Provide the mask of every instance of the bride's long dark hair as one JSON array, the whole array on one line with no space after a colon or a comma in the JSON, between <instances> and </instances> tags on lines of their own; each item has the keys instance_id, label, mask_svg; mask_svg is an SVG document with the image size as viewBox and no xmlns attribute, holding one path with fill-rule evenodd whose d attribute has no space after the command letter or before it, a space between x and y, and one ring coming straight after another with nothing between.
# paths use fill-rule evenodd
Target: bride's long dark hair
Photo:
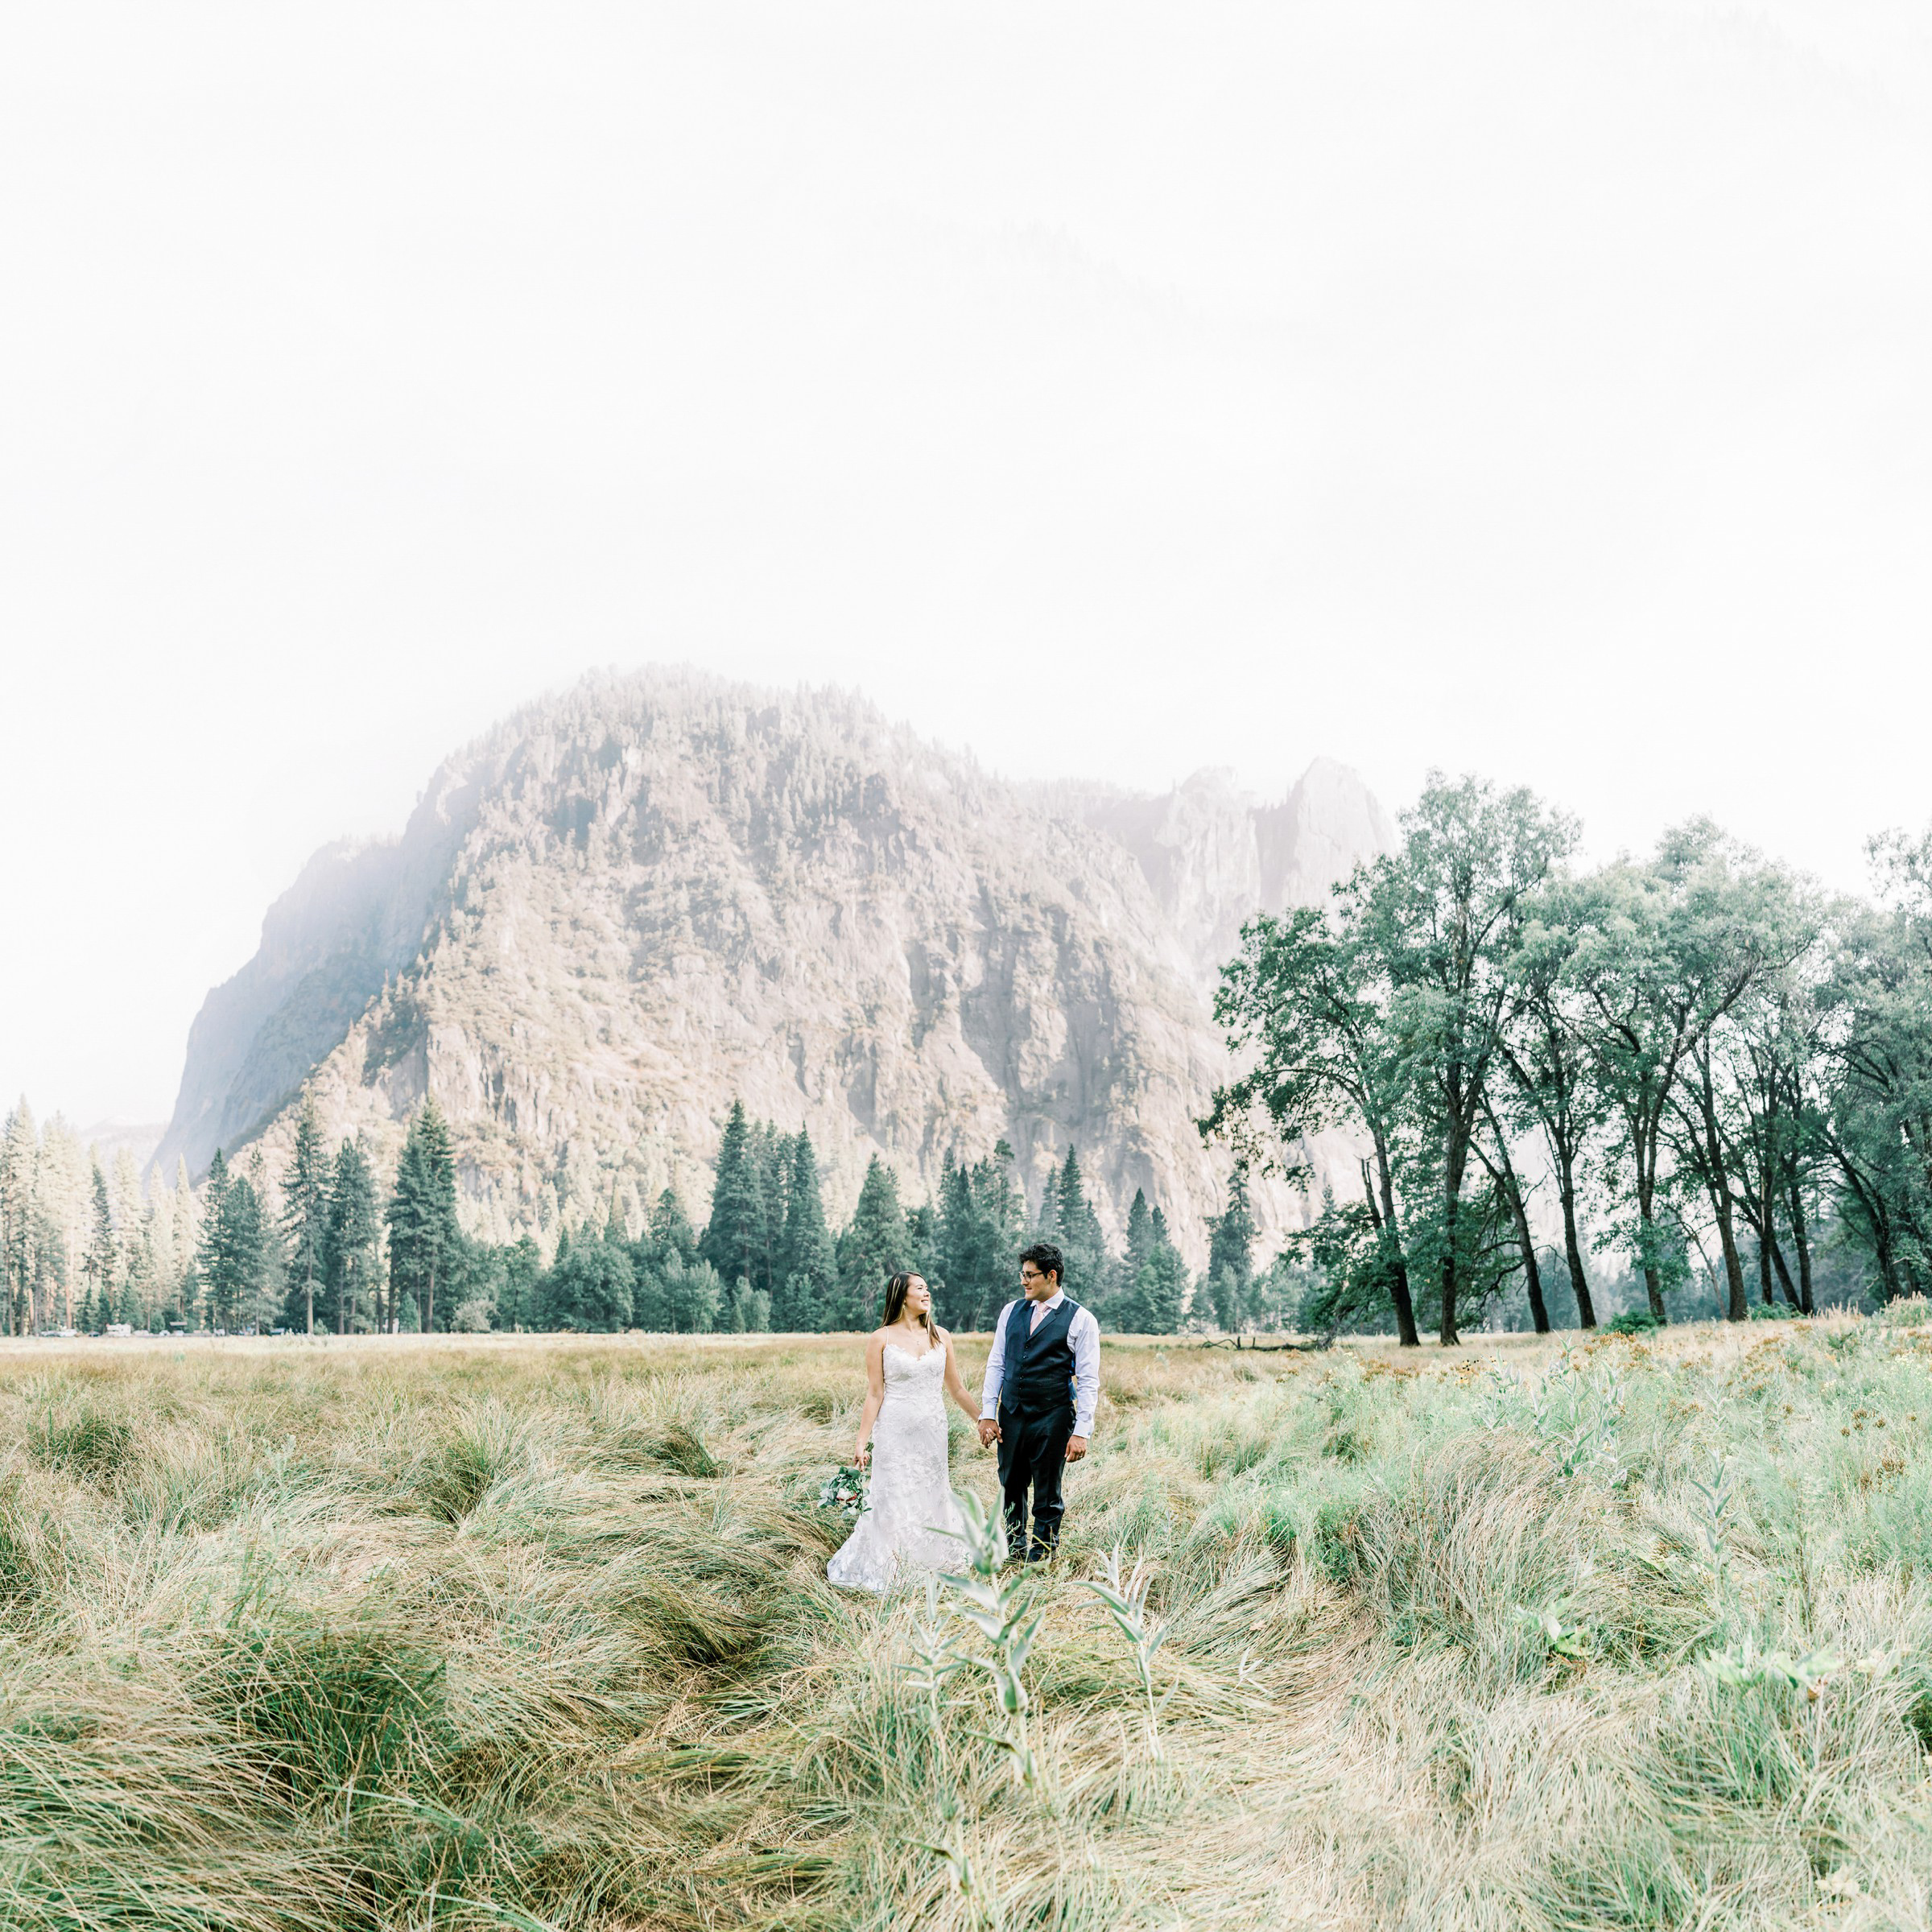
<instances>
[{"instance_id":1,"label":"bride's long dark hair","mask_svg":"<svg viewBox=\"0 0 1932 1932\"><path fill-rule=\"evenodd\" d=\"M923 1278L914 1273L898 1273L890 1278L887 1285L882 1326L890 1327L898 1323L902 1315L910 1286L915 1279L923 1282ZM921 1319L930 1340L936 1346L937 1335L930 1304Z\"/></svg>"}]
</instances>

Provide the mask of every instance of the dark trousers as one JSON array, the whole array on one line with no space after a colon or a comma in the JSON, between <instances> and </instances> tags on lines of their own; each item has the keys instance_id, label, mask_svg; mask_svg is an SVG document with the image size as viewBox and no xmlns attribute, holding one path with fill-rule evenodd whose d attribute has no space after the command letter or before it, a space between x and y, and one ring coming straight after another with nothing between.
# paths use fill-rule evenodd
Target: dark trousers
<instances>
[{"instance_id":1,"label":"dark trousers","mask_svg":"<svg viewBox=\"0 0 1932 1932\"><path fill-rule=\"evenodd\" d=\"M1010 1547L1015 1554L1032 1561L1051 1555L1057 1545L1063 1509L1061 1488L1067 1443L1073 1431L1074 1410L1070 1404L1042 1413L1028 1413L1001 1406L997 1416L1001 1432L998 1461ZM1028 1492L1031 1489L1031 1539L1028 1539Z\"/></svg>"}]
</instances>

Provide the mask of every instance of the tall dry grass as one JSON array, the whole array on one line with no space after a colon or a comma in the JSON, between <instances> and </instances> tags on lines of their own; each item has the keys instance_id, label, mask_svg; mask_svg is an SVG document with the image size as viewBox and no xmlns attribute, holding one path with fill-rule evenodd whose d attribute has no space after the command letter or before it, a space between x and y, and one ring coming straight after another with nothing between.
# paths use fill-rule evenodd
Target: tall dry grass
<instances>
[{"instance_id":1,"label":"tall dry grass","mask_svg":"<svg viewBox=\"0 0 1932 1932\"><path fill-rule=\"evenodd\" d=\"M1040 1789L1021 1787L995 1745L982 1678L949 1678L939 1739L910 1661L925 1596L880 1606L830 1591L823 1564L839 1533L811 1508L819 1478L848 1446L862 1381L856 1340L604 1340L23 1346L0 1356L0 1925L39 1928L953 1926L1924 1926L1932 1882L1931 1338L1896 1320L1825 1322L1601 1344L1582 1356L1522 1341L1404 1363L1374 1348L1302 1357L1113 1343L1094 1455L1071 1478L1067 1543L1027 1669ZM1167 1619L1158 1760L1134 1652L1080 1581L1117 1544L1152 1570L1150 1614ZM989 1498L991 1463L960 1437L956 1474Z\"/></svg>"}]
</instances>

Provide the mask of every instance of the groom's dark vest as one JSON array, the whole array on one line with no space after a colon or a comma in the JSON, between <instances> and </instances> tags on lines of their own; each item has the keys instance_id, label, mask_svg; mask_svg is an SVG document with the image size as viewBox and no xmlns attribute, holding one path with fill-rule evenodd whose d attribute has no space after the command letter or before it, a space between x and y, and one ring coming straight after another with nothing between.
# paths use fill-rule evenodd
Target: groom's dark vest
<instances>
[{"instance_id":1,"label":"groom's dark vest","mask_svg":"<svg viewBox=\"0 0 1932 1932\"><path fill-rule=\"evenodd\" d=\"M1074 1355L1069 1338L1071 1323L1080 1306L1067 1298L1043 1317L1037 1329L1029 1333L1034 1304L1023 1298L1013 1305L1007 1318L1000 1402L1001 1408L1022 1414L1042 1415L1074 1407Z\"/></svg>"}]
</instances>

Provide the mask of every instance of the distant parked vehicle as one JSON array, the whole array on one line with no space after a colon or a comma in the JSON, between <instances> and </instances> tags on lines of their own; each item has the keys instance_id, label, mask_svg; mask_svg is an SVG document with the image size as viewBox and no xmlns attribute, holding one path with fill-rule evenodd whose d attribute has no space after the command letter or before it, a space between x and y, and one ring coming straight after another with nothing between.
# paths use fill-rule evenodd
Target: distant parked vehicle
<instances>
[{"instance_id":1,"label":"distant parked vehicle","mask_svg":"<svg viewBox=\"0 0 1932 1932\"><path fill-rule=\"evenodd\" d=\"M130 1337L134 1333L131 1324L125 1323L112 1323L106 1325L103 1331L104 1335L109 1337Z\"/></svg>"}]
</instances>

